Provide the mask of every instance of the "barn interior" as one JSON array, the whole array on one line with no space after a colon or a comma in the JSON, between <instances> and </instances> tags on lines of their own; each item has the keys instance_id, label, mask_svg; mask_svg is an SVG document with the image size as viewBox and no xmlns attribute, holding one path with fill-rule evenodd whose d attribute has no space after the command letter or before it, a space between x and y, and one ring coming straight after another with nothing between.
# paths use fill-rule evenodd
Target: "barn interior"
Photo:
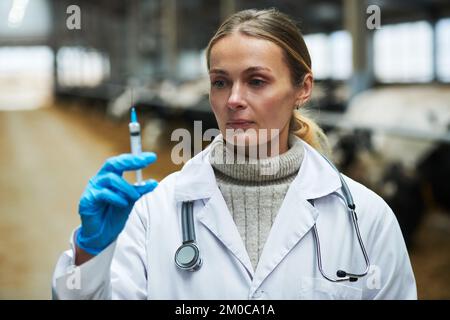
<instances>
[{"instance_id":1,"label":"barn interior","mask_svg":"<svg viewBox=\"0 0 450 320\"><path fill-rule=\"evenodd\" d=\"M327 134L333 149L333 159L342 172L378 193L390 205L397 217L407 245L417 283L419 299L450 299L450 2L445 0L272 0L127 0L2 0L0 4L0 299L51 299L51 275L60 252L68 249L70 233L79 225L78 201L87 183L107 157L130 151L128 128L130 106L136 107L142 127L143 149L158 153L158 162L144 170L144 176L159 181L183 166L171 160L171 153L176 143L171 135L178 127L194 132L194 122L200 123L203 132L218 126L207 97L210 85L205 58L205 47L223 20L238 10L254 8L259 9L275 7L298 21L311 55L315 82L312 99L305 108ZM132 173L126 173L126 178L133 180Z\"/></svg>"}]
</instances>

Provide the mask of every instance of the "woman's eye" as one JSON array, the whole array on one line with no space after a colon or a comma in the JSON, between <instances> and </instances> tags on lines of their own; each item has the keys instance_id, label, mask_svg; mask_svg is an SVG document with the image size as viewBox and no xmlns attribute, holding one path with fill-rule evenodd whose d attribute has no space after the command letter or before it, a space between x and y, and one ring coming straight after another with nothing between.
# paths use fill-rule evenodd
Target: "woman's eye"
<instances>
[{"instance_id":1,"label":"woman's eye","mask_svg":"<svg viewBox=\"0 0 450 320\"><path fill-rule=\"evenodd\" d=\"M220 88L221 88L225 87L225 83L226 84L224 80L216 80L211 83L213 87Z\"/></svg>"},{"instance_id":2,"label":"woman's eye","mask_svg":"<svg viewBox=\"0 0 450 320\"><path fill-rule=\"evenodd\" d=\"M250 81L250 85L254 86L259 87L265 84L265 81L260 79L251 79Z\"/></svg>"}]
</instances>

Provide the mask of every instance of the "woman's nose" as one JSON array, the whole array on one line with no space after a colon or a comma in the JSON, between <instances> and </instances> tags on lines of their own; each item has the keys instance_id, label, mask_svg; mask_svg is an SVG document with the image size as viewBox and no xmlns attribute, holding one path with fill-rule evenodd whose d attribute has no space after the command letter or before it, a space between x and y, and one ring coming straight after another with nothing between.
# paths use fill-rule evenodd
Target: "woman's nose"
<instances>
[{"instance_id":1,"label":"woman's nose","mask_svg":"<svg viewBox=\"0 0 450 320\"><path fill-rule=\"evenodd\" d=\"M246 103L244 98L244 94L242 86L238 84L234 84L232 88L231 93L229 97L227 102L227 106L231 109L235 109L244 108L246 107Z\"/></svg>"}]
</instances>

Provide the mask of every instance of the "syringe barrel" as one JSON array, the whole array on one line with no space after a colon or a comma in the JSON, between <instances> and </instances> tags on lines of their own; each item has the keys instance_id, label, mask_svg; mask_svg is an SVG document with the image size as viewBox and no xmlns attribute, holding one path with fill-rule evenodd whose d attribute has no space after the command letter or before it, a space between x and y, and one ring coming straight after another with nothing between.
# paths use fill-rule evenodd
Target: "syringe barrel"
<instances>
[{"instance_id":1,"label":"syringe barrel","mask_svg":"<svg viewBox=\"0 0 450 320\"><path fill-rule=\"evenodd\" d=\"M129 123L130 137L131 150L132 154L137 155L141 153L142 151L141 140L141 136L140 127L139 123Z\"/></svg>"},{"instance_id":2,"label":"syringe barrel","mask_svg":"<svg viewBox=\"0 0 450 320\"><path fill-rule=\"evenodd\" d=\"M139 123L135 122L130 122L129 125L130 136L131 152L134 155L138 155L142 153L141 134L140 126ZM142 170L138 169L140 170L136 170L136 180L137 184L142 184Z\"/></svg>"}]
</instances>

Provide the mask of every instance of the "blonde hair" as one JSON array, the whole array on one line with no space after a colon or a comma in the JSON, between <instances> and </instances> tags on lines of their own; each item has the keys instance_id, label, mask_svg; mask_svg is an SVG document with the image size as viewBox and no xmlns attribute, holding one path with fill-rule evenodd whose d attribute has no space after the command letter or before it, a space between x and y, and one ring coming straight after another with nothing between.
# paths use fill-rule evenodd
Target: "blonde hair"
<instances>
[{"instance_id":1,"label":"blonde hair","mask_svg":"<svg viewBox=\"0 0 450 320\"><path fill-rule=\"evenodd\" d=\"M206 56L208 71L210 68L210 55L213 45L222 38L236 31L249 36L265 39L270 41L282 48L285 60L290 69L292 82L294 86L302 86L306 74L312 73L311 66L311 59L303 37L299 29L293 20L288 16L273 8L272 9L260 10L251 9L238 12L232 15L224 21L210 41L206 49ZM320 152L326 154L331 153L326 135L322 130L313 120L297 111L293 111L289 130Z\"/></svg>"}]
</instances>

